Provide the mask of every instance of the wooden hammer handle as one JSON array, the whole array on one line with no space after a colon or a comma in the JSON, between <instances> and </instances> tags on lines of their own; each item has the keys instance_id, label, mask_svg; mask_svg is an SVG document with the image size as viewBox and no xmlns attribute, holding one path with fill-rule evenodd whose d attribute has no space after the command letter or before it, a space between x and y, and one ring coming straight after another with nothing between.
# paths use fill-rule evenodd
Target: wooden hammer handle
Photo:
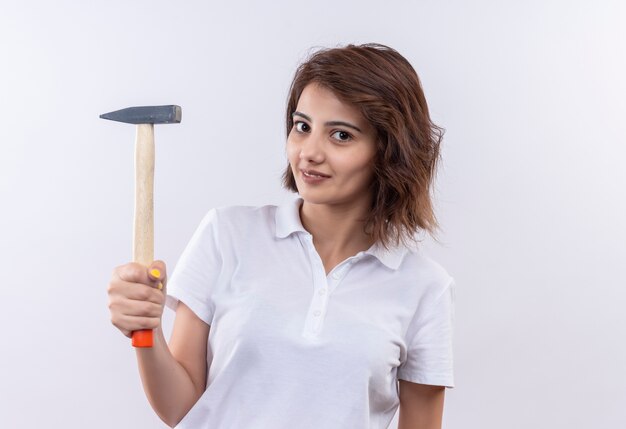
<instances>
[{"instance_id":1,"label":"wooden hammer handle","mask_svg":"<svg viewBox=\"0 0 626 429\"><path fill-rule=\"evenodd\" d=\"M153 194L155 154L154 137L154 124L138 124L137 129L135 151L135 204L133 238L133 261L148 267L153 262L154 254L154 237ZM141 330L132 332L132 345L136 347L153 347L153 330Z\"/></svg>"}]
</instances>

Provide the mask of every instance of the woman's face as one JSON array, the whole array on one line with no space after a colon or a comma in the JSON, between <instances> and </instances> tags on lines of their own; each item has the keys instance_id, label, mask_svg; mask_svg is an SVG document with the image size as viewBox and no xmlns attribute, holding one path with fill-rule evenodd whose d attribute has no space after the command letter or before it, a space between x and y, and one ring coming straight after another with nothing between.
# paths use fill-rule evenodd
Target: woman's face
<instances>
[{"instance_id":1,"label":"woman's face","mask_svg":"<svg viewBox=\"0 0 626 429\"><path fill-rule=\"evenodd\" d=\"M336 97L333 92L315 83L311 83L305 87L299 99L296 110L293 114L293 125L287 140L287 154L299 193L305 202L316 204L361 204L369 205L371 197L369 187L373 177L373 168L376 149L376 131L354 106L345 103Z\"/></svg>"}]
</instances>

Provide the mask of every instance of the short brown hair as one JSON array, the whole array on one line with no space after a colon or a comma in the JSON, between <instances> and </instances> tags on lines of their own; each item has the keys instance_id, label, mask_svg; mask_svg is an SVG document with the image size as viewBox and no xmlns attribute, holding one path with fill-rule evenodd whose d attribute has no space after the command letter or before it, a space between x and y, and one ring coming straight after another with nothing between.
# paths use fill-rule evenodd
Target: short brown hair
<instances>
[{"instance_id":1,"label":"short brown hair","mask_svg":"<svg viewBox=\"0 0 626 429\"><path fill-rule=\"evenodd\" d=\"M377 131L377 152L375 156L374 177L371 188L373 197L372 207L365 220L365 231L387 248L392 241L395 245L415 240L415 233L424 229L437 241L436 232L439 228L430 194L440 156L440 146L444 131L431 121L425 97L417 74L409 62L395 50L385 45L371 43L334 48L324 48L313 53L298 67L290 88L286 112L286 128L288 136L293 126L292 117L303 89L310 83L316 83L330 90L344 102L356 106ZM283 186L291 191L298 192L294 176L288 163L282 177Z\"/></svg>"}]
</instances>

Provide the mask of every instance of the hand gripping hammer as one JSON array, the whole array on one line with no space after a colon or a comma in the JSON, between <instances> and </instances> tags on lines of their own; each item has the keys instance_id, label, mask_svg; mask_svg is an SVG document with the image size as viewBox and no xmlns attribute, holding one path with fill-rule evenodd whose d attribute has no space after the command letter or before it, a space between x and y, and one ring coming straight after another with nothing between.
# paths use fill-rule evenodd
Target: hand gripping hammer
<instances>
[{"instance_id":1,"label":"hand gripping hammer","mask_svg":"<svg viewBox=\"0 0 626 429\"><path fill-rule=\"evenodd\" d=\"M100 118L121 122L136 124L135 165L135 204L133 238L133 262L137 262L147 267L153 262L154 254L153 199L154 167L154 124L181 123L182 110L180 106L172 105L165 106L150 106L132 107L100 115ZM137 347L153 347L153 330L141 330L132 332L132 346Z\"/></svg>"}]
</instances>

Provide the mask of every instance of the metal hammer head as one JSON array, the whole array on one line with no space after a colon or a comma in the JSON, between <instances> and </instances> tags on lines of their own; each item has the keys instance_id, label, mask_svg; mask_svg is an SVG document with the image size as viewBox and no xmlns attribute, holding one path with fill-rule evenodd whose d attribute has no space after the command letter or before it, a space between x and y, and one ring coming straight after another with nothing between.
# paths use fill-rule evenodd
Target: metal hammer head
<instances>
[{"instance_id":1,"label":"metal hammer head","mask_svg":"<svg viewBox=\"0 0 626 429\"><path fill-rule=\"evenodd\" d=\"M182 110L180 106L174 105L166 105L164 106L147 106L131 107L107 113L100 115L100 118L121 122L136 124L156 124L181 123Z\"/></svg>"}]
</instances>

